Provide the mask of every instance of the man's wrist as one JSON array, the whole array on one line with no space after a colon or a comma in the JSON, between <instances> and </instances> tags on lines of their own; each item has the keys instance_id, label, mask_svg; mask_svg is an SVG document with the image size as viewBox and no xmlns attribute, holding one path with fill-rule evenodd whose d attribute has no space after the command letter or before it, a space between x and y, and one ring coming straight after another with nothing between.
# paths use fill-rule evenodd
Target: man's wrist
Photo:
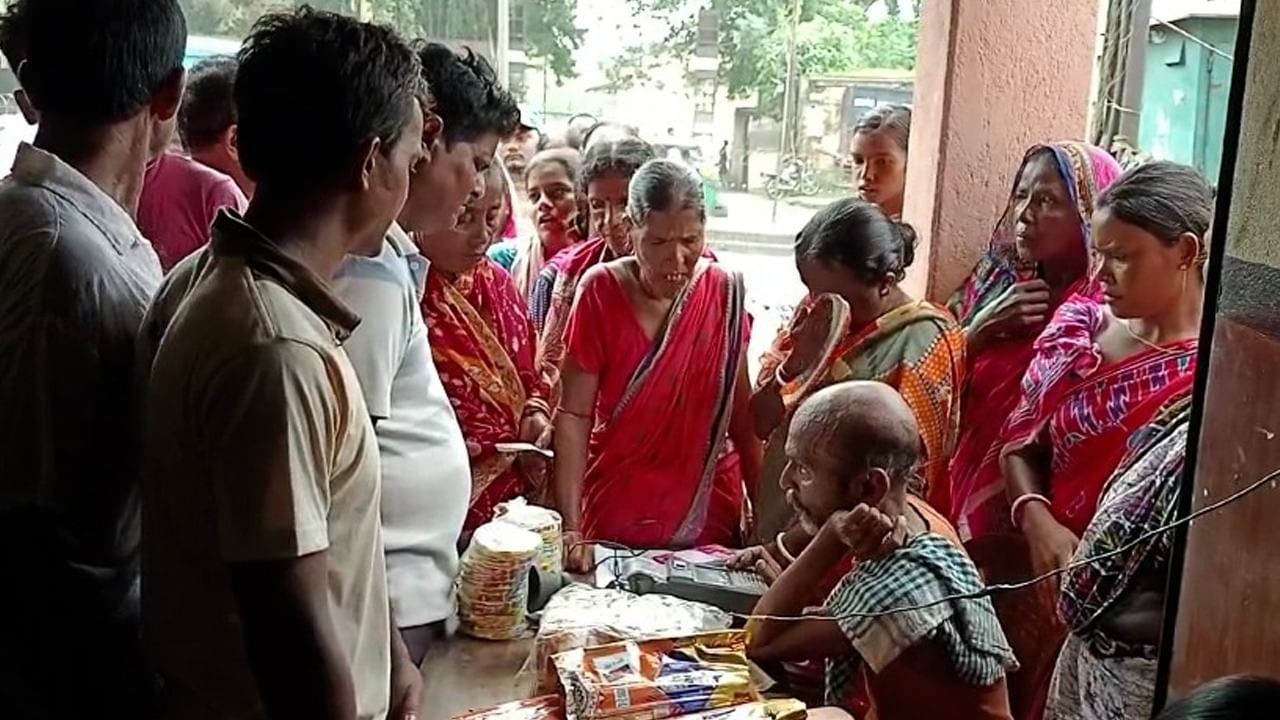
<instances>
[{"instance_id":1,"label":"man's wrist","mask_svg":"<svg viewBox=\"0 0 1280 720\"><path fill-rule=\"evenodd\" d=\"M808 547L824 554L833 555L844 555L849 551L838 533L833 515L825 522L810 542Z\"/></svg>"}]
</instances>

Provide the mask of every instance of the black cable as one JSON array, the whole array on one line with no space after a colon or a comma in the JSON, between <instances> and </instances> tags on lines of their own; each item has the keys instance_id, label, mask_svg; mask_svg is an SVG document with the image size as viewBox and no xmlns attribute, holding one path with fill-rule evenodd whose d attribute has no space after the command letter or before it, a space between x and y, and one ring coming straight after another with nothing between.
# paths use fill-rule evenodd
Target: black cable
<instances>
[{"instance_id":1,"label":"black cable","mask_svg":"<svg viewBox=\"0 0 1280 720\"><path fill-rule=\"evenodd\" d=\"M594 562L587 571L586 575L594 575L601 566L608 562L629 560L643 556L648 550L638 550L622 544L605 541L581 541L570 546L570 550L579 546L599 546L620 553L627 552L626 556L616 554L604 557Z\"/></svg>"}]
</instances>

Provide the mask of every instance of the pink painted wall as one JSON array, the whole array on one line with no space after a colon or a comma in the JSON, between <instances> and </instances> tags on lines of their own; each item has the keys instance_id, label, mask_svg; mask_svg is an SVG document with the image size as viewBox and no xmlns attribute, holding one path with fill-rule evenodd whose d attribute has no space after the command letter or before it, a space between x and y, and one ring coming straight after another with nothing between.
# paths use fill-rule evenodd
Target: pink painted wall
<instances>
[{"instance_id":1,"label":"pink painted wall","mask_svg":"<svg viewBox=\"0 0 1280 720\"><path fill-rule=\"evenodd\" d=\"M1026 148L1036 142L1085 136L1096 43L1098 0L930 0L921 4L921 23L904 219L918 229L922 241L906 285L910 292L944 300L963 280L987 245L989 235L1007 199L1013 175Z\"/></svg>"}]
</instances>

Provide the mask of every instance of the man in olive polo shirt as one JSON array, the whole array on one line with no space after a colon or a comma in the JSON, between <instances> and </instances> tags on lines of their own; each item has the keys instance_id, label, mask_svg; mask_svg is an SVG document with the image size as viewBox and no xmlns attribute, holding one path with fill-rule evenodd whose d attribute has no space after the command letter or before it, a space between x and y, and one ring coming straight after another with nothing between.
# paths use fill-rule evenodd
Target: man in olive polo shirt
<instances>
[{"instance_id":1,"label":"man in olive polo shirt","mask_svg":"<svg viewBox=\"0 0 1280 720\"><path fill-rule=\"evenodd\" d=\"M243 45L236 87L241 161L258 190L243 218L226 211L216 220L206 266L194 279L162 337L150 373L147 402L143 615L147 644L164 684L166 715L177 718L407 718L416 713L420 680L390 622L379 512L379 452L357 380L341 344L360 321L328 287L347 253L374 254L406 198L410 171L422 156L422 126L420 67L411 50L388 29L305 8L263 18Z\"/></svg>"}]
</instances>

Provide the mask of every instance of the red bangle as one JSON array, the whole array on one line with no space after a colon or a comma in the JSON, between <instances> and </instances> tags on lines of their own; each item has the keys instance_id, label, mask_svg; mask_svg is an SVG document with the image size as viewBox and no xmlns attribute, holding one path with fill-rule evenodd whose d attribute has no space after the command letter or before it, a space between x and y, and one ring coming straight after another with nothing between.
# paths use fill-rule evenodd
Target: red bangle
<instances>
[{"instance_id":1,"label":"red bangle","mask_svg":"<svg viewBox=\"0 0 1280 720\"><path fill-rule=\"evenodd\" d=\"M1022 513L1028 503L1035 502L1043 503L1051 509L1053 504L1050 499L1042 494L1034 493L1029 493L1021 496L1014 500L1011 507L1010 514L1010 519L1014 528L1020 531L1022 530L1021 525Z\"/></svg>"}]
</instances>

